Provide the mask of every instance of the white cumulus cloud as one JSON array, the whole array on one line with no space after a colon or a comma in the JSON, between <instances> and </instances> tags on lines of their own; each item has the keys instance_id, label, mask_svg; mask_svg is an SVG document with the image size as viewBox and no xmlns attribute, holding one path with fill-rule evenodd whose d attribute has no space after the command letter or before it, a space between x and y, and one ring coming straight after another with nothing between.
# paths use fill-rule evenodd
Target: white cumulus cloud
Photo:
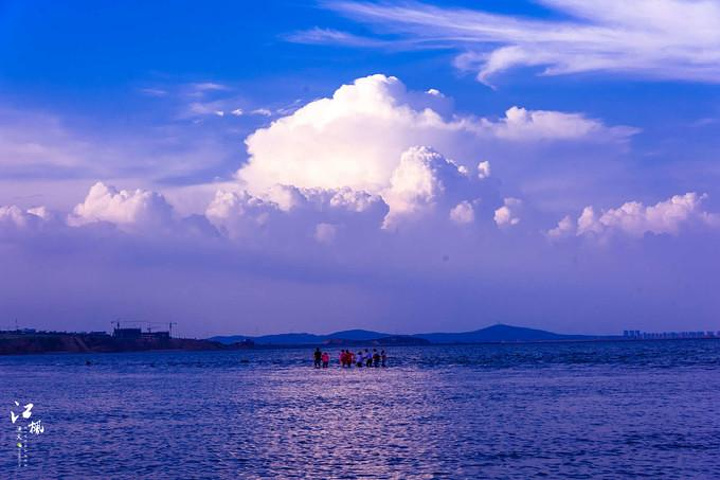
<instances>
[{"instance_id":1,"label":"white cumulus cloud","mask_svg":"<svg viewBox=\"0 0 720 480\"><path fill-rule=\"evenodd\" d=\"M454 222L461 225L473 223L475 219L475 215L473 206L470 202L466 201L462 201L450 210L450 219Z\"/></svg>"},{"instance_id":2,"label":"white cumulus cloud","mask_svg":"<svg viewBox=\"0 0 720 480\"><path fill-rule=\"evenodd\" d=\"M238 171L238 177L252 190L263 190L275 184L295 186L301 188L351 188L377 194L386 188L403 152L416 145L428 145L463 165L468 159L458 158L471 142L481 143L484 138L497 138L515 141L520 140L557 139L562 140L583 138L604 139L631 134L632 130L621 127L607 128L600 122L580 115L546 111L535 112L515 107L509 109L504 119L496 121L454 114L451 101L435 91L409 92L398 78L379 74L357 79L352 84L341 86L332 96L311 102L287 116L278 119L268 127L259 129L246 139L250 161Z\"/></svg>"},{"instance_id":3,"label":"white cumulus cloud","mask_svg":"<svg viewBox=\"0 0 720 480\"><path fill-rule=\"evenodd\" d=\"M491 175L491 166L489 161L481 161L477 166L477 174L479 179L485 179L490 177Z\"/></svg>"},{"instance_id":4,"label":"white cumulus cloud","mask_svg":"<svg viewBox=\"0 0 720 480\"><path fill-rule=\"evenodd\" d=\"M398 220L405 216L414 215L433 209L440 197L444 195L449 184L467 181L466 177L462 174L457 165L447 159L439 153L429 147L411 147L401 155L400 163L391 176L389 188L384 191L382 195L390 209L383 225L386 228L393 226Z\"/></svg>"},{"instance_id":5,"label":"white cumulus cloud","mask_svg":"<svg viewBox=\"0 0 720 480\"><path fill-rule=\"evenodd\" d=\"M173 217L173 208L160 193L139 189L133 190L118 190L114 187L99 182L91 187L84 201L76 206L73 211L68 217L68 225L77 226L100 222L111 223L124 230L141 230L147 228L167 227L171 224Z\"/></svg>"},{"instance_id":6,"label":"white cumulus cloud","mask_svg":"<svg viewBox=\"0 0 720 480\"><path fill-rule=\"evenodd\" d=\"M371 228L378 229L388 207L379 197L347 189L334 190L322 189L301 189L294 187L277 186L261 197L244 190L238 191L218 191L204 213L212 225L232 239L250 241L263 237L269 241L268 235L276 235L274 242L288 242L289 238L303 236L302 231L312 229L317 240L316 225L361 224ZM328 244L329 236L324 235L324 239ZM370 225L363 224L370 219Z\"/></svg>"},{"instance_id":7,"label":"white cumulus cloud","mask_svg":"<svg viewBox=\"0 0 720 480\"><path fill-rule=\"evenodd\" d=\"M332 97L316 100L275 121L268 127L258 129L246 139L249 161L238 170L237 177L245 190L254 196L272 199L281 204L270 192L279 189L318 190L363 192L372 197L381 197L391 210L384 224L387 228L397 219L426 210L448 191L444 186L452 178L465 177L464 184L490 176L489 161L475 165L468 159L479 154L485 142L524 142L558 140L609 141L626 138L635 131L627 127L610 127L580 114L510 108L502 119L494 120L455 113L451 100L433 88L423 92L409 91L397 77L377 74L361 78L336 90ZM470 174L472 168L477 168L477 177ZM469 196L454 199L453 205Z\"/></svg>"},{"instance_id":8,"label":"white cumulus cloud","mask_svg":"<svg viewBox=\"0 0 720 480\"><path fill-rule=\"evenodd\" d=\"M278 204L269 200L264 200L249 194L245 191L239 192L218 191L206 210L205 215L214 226L231 238L239 238L248 237L255 234L256 230L266 224L271 213L282 210Z\"/></svg>"},{"instance_id":9,"label":"white cumulus cloud","mask_svg":"<svg viewBox=\"0 0 720 480\"><path fill-rule=\"evenodd\" d=\"M43 224L52 220L53 216L44 206L27 209L23 209L15 205L9 205L7 206L0 206L0 230L21 230L37 228Z\"/></svg>"},{"instance_id":10,"label":"white cumulus cloud","mask_svg":"<svg viewBox=\"0 0 720 480\"><path fill-rule=\"evenodd\" d=\"M546 232L548 238L552 240L559 239L569 236L574 234L576 228L574 223L572 219L569 215L567 215L561 219L556 227Z\"/></svg>"},{"instance_id":11,"label":"white cumulus cloud","mask_svg":"<svg viewBox=\"0 0 720 480\"><path fill-rule=\"evenodd\" d=\"M522 200L515 198L509 197L504 199L503 205L494 211L494 222L500 227L504 227L513 226L519 224L520 222L519 212L522 205Z\"/></svg>"},{"instance_id":12,"label":"white cumulus cloud","mask_svg":"<svg viewBox=\"0 0 720 480\"><path fill-rule=\"evenodd\" d=\"M649 206L637 201L627 202L619 207L606 210L596 213L595 207L589 206L585 207L575 223L567 216L560 221L557 227L547 232L549 237L557 239L574 235L579 236L591 236L602 239L606 239L613 235L619 234L635 238L639 238L649 233L654 234L660 234L679 235L684 228L690 228L694 226L707 227L720 227L720 215L705 211L702 207L702 202L706 199L706 195L700 195L694 192L690 192L683 195L676 195L668 199Z\"/></svg>"},{"instance_id":13,"label":"white cumulus cloud","mask_svg":"<svg viewBox=\"0 0 720 480\"><path fill-rule=\"evenodd\" d=\"M587 117L581 114L550 111L531 111L518 107L512 107L506 111L505 117L496 123L486 120L482 121L488 129L494 132L496 137L518 141L554 140L563 139L569 140L581 138L592 141L594 140L603 141L610 139L625 140L640 130L630 127L607 127L598 121Z\"/></svg>"}]
</instances>

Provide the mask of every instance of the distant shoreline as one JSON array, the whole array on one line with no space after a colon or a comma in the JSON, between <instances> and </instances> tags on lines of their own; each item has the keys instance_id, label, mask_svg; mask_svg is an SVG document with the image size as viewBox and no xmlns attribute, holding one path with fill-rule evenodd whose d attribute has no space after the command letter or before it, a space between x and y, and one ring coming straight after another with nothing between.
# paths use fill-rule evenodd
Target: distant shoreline
<instances>
[{"instance_id":1,"label":"distant shoreline","mask_svg":"<svg viewBox=\"0 0 720 480\"><path fill-rule=\"evenodd\" d=\"M487 345L502 345L506 346L540 344L597 343L649 343L697 340L720 340L720 337L674 338L658 338L644 339L613 336L587 338L519 340L494 340L467 342L447 342L443 343L417 342L382 344L372 340L364 341L306 344L262 344L242 343L224 344L216 341L199 339L173 338L157 341L116 339L109 335L69 333L60 332L56 333L22 334L8 335L4 331L0 336L0 356L14 356L56 354L92 354L115 353L164 352L209 351L272 350L305 349L315 348L332 349L370 347L437 347Z\"/></svg>"},{"instance_id":2,"label":"distant shoreline","mask_svg":"<svg viewBox=\"0 0 720 480\"><path fill-rule=\"evenodd\" d=\"M413 344L397 344L396 347L432 347L455 346L492 345L518 345L541 344L574 343L648 343L702 340L720 340L720 337L676 338L654 339L627 339L620 336L608 336L601 338L579 339L530 340L504 341L490 341L439 343ZM347 345L339 344L335 345L329 344L257 344L250 348L255 350L286 349L306 349L319 347L331 349L376 346L385 346L370 342L359 342L352 345Z\"/></svg>"},{"instance_id":3,"label":"distant shoreline","mask_svg":"<svg viewBox=\"0 0 720 480\"><path fill-rule=\"evenodd\" d=\"M37 332L27 333L20 332L0 332L0 355L19 355L57 353L75 353L79 354L98 353L117 353L151 351L186 351L235 350L252 346L246 343L226 344L209 340L178 338L172 338L168 336L142 335L135 338L120 338L103 332L87 333L63 332Z\"/></svg>"},{"instance_id":4,"label":"distant shoreline","mask_svg":"<svg viewBox=\"0 0 720 480\"><path fill-rule=\"evenodd\" d=\"M382 346L393 344L417 344L421 343L444 344L508 343L554 341L589 341L622 339L623 340L650 340L704 338L720 338L720 331L691 331L652 333L635 330L624 330L622 335L603 335L561 334L538 329L501 324L496 324L481 329L465 332L444 332L409 334L401 335L359 329L340 331L323 335L308 333L289 333L258 336L233 335L212 337L208 340L229 344L239 341L250 341L257 345L284 345L303 346L340 344L347 345L366 342Z\"/></svg>"}]
</instances>

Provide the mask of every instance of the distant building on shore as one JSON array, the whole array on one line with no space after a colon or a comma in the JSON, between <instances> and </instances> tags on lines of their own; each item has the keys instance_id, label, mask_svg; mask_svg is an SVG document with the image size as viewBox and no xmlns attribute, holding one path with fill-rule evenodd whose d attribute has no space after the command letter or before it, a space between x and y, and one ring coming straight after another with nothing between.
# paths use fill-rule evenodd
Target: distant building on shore
<instances>
[{"instance_id":1,"label":"distant building on shore","mask_svg":"<svg viewBox=\"0 0 720 480\"><path fill-rule=\"evenodd\" d=\"M136 339L141 337L142 331L140 328L118 328L113 329L113 337L121 339Z\"/></svg>"},{"instance_id":2,"label":"distant building on shore","mask_svg":"<svg viewBox=\"0 0 720 480\"><path fill-rule=\"evenodd\" d=\"M122 328L118 327L113 330L113 337L118 339L131 340L143 339L148 340L165 340L170 339L170 331L162 331L150 332L152 331L143 332L141 328Z\"/></svg>"},{"instance_id":3,"label":"distant building on shore","mask_svg":"<svg viewBox=\"0 0 720 480\"><path fill-rule=\"evenodd\" d=\"M720 338L720 331L716 332L712 331L693 331L671 332L643 332L639 330L623 330L623 338L633 340L652 340L675 339L692 339L715 338Z\"/></svg>"}]
</instances>

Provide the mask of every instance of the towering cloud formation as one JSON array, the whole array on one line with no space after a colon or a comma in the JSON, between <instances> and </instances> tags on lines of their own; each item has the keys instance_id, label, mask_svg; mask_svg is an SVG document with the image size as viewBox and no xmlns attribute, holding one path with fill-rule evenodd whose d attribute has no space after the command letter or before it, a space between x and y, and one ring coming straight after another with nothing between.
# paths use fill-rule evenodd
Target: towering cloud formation
<instances>
[{"instance_id":1,"label":"towering cloud formation","mask_svg":"<svg viewBox=\"0 0 720 480\"><path fill-rule=\"evenodd\" d=\"M274 184L291 185L302 188L340 188L344 187L376 193L388 187L391 175L400 161L400 155L410 146L428 144L435 146L435 141L447 125L439 112L448 110L447 101L443 97L427 93L411 94L397 78L380 75L357 79L353 84L340 87L332 97L310 103L289 116L279 119L268 128L258 130L246 140L250 161L237 175L252 189L268 188Z\"/></svg>"},{"instance_id":2,"label":"towering cloud formation","mask_svg":"<svg viewBox=\"0 0 720 480\"><path fill-rule=\"evenodd\" d=\"M497 121L453 114L451 101L435 90L424 92L411 92L395 77L372 75L340 87L333 96L312 102L286 117L280 118L267 128L259 129L246 140L250 161L238 171L238 177L253 189L267 188L274 184L291 185L303 188L338 188L345 187L377 193L386 188L403 152L413 146L428 145L453 158L461 165L473 166L474 158L456 158L468 145L490 138L527 141L542 139L625 138L635 131L626 127L608 128L601 123L581 115L547 111L530 111L517 107L509 108L505 118Z\"/></svg>"},{"instance_id":3,"label":"towering cloud formation","mask_svg":"<svg viewBox=\"0 0 720 480\"><path fill-rule=\"evenodd\" d=\"M471 184L490 175L490 163L470 158L481 153L484 141L526 142L556 140L584 140L601 141L627 139L635 130L625 127L606 127L601 122L576 114L547 111L531 111L512 106L499 121L453 113L452 102L434 88L424 92L409 92L398 78L374 74L341 87L329 98L317 100L257 131L246 139L250 161L238 171L237 176L243 185L253 196L271 199L277 203L278 186L306 189L346 190L380 197L391 209L383 225L388 227L398 220L431 210L448 192L452 194L452 206L475 198ZM477 175L468 174L477 168Z\"/></svg>"},{"instance_id":4,"label":"towering cloud formation","mask_svg":"<svg viewBox=\"0 0 720 480\"><path fill-rule=\"evenodd\" d=\"M394 170L390 179L390 186L382 192L383 197L389 206L390 210L383 224L385 228L391 227L401 218L420 214L432 210L448 188L455 195L464 190L460 184L468 180L457 165L429 147L412 147L402 154L398 167Z\"/></svg>"}]
</instances>

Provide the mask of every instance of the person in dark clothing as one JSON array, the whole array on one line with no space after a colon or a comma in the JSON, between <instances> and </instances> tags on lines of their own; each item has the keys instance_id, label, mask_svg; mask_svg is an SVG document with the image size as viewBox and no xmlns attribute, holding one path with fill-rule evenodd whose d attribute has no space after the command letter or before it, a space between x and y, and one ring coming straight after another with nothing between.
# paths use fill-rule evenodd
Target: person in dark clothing
<instances>
[{"instance_id":1,"label":"person in dark clothing","mask_svg":"<svg viewBox=\"0 0 720 480\"><path fill-rule=\"evenodd\" d=\"M380 359L381 361L380 355L377 350L378 349L373 349L373 355L372 357L373 361L373 365L376 369L377 368L380 366Z\"/></svg>"},{"instance_id":2,"label":"person in dark clothing","mask_svg":"<svg viewBox=\"0 0 720 480\"><path fill-rule=\"evenodd\" d=\"M321 368L322 358L322 353L320 349L316 347L316 351L314 353L314 367L317 368Z\"/></svg>"},{"instance_id":3,"label":"person in dark clothing","mask_svg":"<svg viewBox=\"0 0 720 480\"><path fill-rule=\"evenodd\" d=\"M369 351L368 349L365 349L364 355L365 354L366 367L372 367L372 360L373 362L372 356Z\"/></svg>"}]
</instances>

